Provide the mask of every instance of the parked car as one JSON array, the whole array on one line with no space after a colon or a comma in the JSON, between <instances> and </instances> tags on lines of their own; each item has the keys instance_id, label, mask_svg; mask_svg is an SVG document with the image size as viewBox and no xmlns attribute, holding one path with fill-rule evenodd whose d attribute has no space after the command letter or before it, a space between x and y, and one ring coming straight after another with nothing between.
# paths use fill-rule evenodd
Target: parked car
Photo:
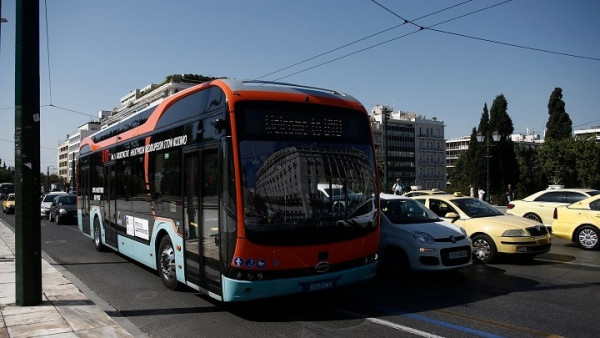
<instances>
[{"instance_id":1,"label":"parked car","mask_svg":"<svg viewBox=\"0 0 600 338\"><path fill-rule=\"evenodd\" d=\"M435 189L431 189L427 190L415 190L405 193L404 196L408 197L412 197L425 195L442 194L447 194L447 192L441 190Z\"/></svg>"},{"instance_id":2,"label":"parked car","mask_svg":"<svg viewBox=\"0 0 600 338\"><path fill-rule=\"evenodd\" d=\"M381 222L381 236L380 245L381 267L384 271L396 276L401 275L409 270L416 271L442 271L455 270L472 265L471 241L464 229L459 226L443 221L435 214L413 199L402 196L390 194L380 194L380 204L382 213Z\"/></svg>"},{"instance_id":3,"label":"parked car","mask_svg":"<svg viewBox=\"0 0 600 338\"><path fill-rule=\"evenodd\" d=\"M15 194L13 193L8 193L2 201L2 211L5 213L14 213L15 211Z\"/></svg>"},{"instance_id":4,"label":"parked car","mask_svg":"<svg viewBox=\"0 0 600 338\"><path fill-rule=\"evenodd\" d=\"M600 248L600 194L577 202L570 205L555 208L553 215L553 221L552 226L553 230L553 234L557 237L569 240L574 242L584 249L596 249Z\"/></svg>"},{"instance_id":5,"label":"parked car","mask_svg":"<svg viewBox=\"0 0 600 338\"><path fill-rule=\"evenodd\" d=\"M551 248L551 242L550 235L546 227L539 223L532 220L503 213L489 204L476 198L466 197L459 193L453 194L425 195L412 198L422 203L441 218L459 226L465 229L472 241L474 257L480 262L485 263L491 262L500 254L507 254L527 256L531 256L548 252Z\"/></svg>"},{"instance_id":6,"label":"parked car","mask_svg":"<svg viewBox=\"0 0 600 338\"><path fill-rule=\"evenodd\" d=\"M49 213L51 204L55 197L59 196L60 195L65 195L68 193L64 192L52 192L47 194L42 198L41 203L41 215L40 215L42 219L47 218L45 219L49 218Z\"/></svg>"},{"instance_id":7,"label":"parked car","mask_svg":"<svg viewBox=\"0 0 600 338\"><path fill-rule=\"evenodd\" d=\"M552 231L553 216L553 212L556 207L565 206L595 195L600 194L600 191L592 189L570 189L561 188L557 189L549 189L537 192L521 200L516 200L509 202L506 213L518 216L528 218L545 225Z\"/></svg>"},{"instance_id":8,"label":"parked car","mask_svg":"<svg viewBox=\"0 0 600 338\"><path fill-rule=\"evenodd\" d=\"M49 221L52 222L56 220L57 224L61 224L68 220L73 220L77 218L77 204L76 195L67 194L63 194L55 197L51 204L49 214Z\"/></svg>"}]
</instances>

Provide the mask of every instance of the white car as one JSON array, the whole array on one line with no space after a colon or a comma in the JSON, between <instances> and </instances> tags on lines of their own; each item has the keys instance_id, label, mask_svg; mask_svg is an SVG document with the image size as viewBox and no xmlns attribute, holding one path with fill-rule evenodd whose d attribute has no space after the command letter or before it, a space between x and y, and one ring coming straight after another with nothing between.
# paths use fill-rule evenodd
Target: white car
<instances>
[{"instance_id":1,"label":"white car","mask_svg":"<svg viewBox=\"0 0 600 338\"><path fill-rule=\"evenodd\" d=\"M465 230L458 226L440 219L437 215L415 200L407 197L389 194L380 194L381 213L381 236L379 253L381 257L381 267L385 272L398 277L410 270L415 271L438 271L455 270L472 265L472 243Z\"/></svg>"}]
</instances>

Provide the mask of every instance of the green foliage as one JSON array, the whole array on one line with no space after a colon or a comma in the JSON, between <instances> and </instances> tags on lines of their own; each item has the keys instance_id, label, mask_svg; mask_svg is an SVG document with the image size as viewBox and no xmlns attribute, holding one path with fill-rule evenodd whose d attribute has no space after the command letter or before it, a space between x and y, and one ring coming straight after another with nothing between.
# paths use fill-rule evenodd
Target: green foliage
<instances>
[{"instance_id":1,"label":"green foliage","mask_svg":"<svg viewBox=\"0 0 600 338\"><path fill-rule=\"evenodd\" d=\"M491 132L497 131L503 138L507 138L513 133L514 129L512 121L507 112L508 104L506 99L502 93L495 98L490 111L489 130Z\"/></svg>"},{"instance_id":2,"label":"green foliage","mask_svg":"<svg viewBox=\"0 0 600 338\"><path fill-rule=\"evenodd\" d=\"M563 97L561 88L555 88L550 97L548 104L548 110L549 118L546 125L546 130L547 128L545 139L561 140L571 138L572 132L572 122L568 114L565 109L565 104L561 97Z\"/></svg>"},{"instance_id":3,"label":"green foliage","mask_svg":"<svg viewBox=\"0 0 600 338\"><path fill-rule=\"evenodd\" d=\"M576 161L575 164L578 186L588 188L600 189L600 144L593 139L589 139L587 140L576 140L574 144L574 152Z\"/></svg>"},{"instance_id":4,"label":"green foliage","mask_svg":"<svg viewBox=\"0 0 600 338\"><path fill-rule=\"evenodd\" d=\"M7 182L14 182L14 177L15 173L14 168L6 166L6 162L1 168L0 166L0 183Z\"/></svg>"},{"instance_id":5,"label":"green foliage","mask_svg":"<svg viewBox=\"0 0 600 338\"><path fill-rule=\"evenodd\" d=\"M570 187L574 187L577 185L576 174L574 163L575 156L574 149L574 142L576 141L571 138L561 140L546 139L544 143L538 150L538 161L541 171L545 176L548 181L547 184L561 184Z\"/></svg>"},{"instance_id":6,"label":"green foliage","mask_svg":"<svg viewBox=\"0 0 600 338\"><path fill-rule=\"evenodd\" d=\"M484 157L483 146L479 144L476 138L476 129L473 128L468 150L461 155L455 164L455 167L448 171L452 185L449 192L455 192L459 191L467 195L469 194L469 188L470 184L484 186L486 178Z\"/></svg>"},{"instance_id":7,"label":"green foliage","mask_svg":"<svg viewBox=\"0 0 600 338\"><path fill-rule=\"evenodd\" d=\"M484 105L479 125L477 129L482 135L487 135L488 128L489 122L489 115L488 110L487 103L484 103Z\"/></svg>"},{"instance_id":8,"label":"green foliage","mask_svg":"<svg viewBox=\"0 0 600 338\"><path fill-rule=\"evenodd\" d=\"M519 169L519 177L518 184L513 186L516 190L516 198L518 199L523 198L536 192L545 189L547 186L546 180L540 169L537 157L538 157L538 150L523 146L515 146L515 152Z\"/></svg>"}]
</instances>

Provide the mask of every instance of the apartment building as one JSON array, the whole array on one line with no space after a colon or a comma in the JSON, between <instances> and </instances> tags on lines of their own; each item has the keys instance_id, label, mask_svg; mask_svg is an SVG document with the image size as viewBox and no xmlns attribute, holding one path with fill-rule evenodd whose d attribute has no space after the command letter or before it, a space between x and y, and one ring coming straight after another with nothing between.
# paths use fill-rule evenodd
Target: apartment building
<instances>
[{"instance_id":1,"label":"apartment building","mask_svg":"<svg viewBox=\"0 0 600 338\"><path fill-rule=\"evenodd\" d=\"M398 177L406 185L416 189L445 189L446 183L444 124L435 118L429 119L415 113L400 111L394 112L392 107L378 105L371 109L371 123L376 149L377 160L384 177L386 187L390 188Z\"/></svg>"}]
</instances>

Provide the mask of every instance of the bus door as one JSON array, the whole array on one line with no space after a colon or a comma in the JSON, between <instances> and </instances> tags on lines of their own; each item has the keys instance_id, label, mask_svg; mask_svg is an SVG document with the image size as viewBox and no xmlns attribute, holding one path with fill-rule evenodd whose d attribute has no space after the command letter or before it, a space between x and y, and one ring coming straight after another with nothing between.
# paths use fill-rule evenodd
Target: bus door
<instances>
[{"instance_id":1,"label":"bus door","mask_svg":"<svg viewBox=\"0 0 600 338\"><path fill-rule=\"evenodd\" d=\"M218 148L210 148L190 151L184 154L184 204L183 202L185 241L185 268L187 281L207 290L221 295L219 246L220 242L219 234L218 169Z\"/></svg>"},{"instance_id":2,"label":"bus door","mask_svg":"<svg viewBox=\"0 0 600 338\"><path fill-rule=\"evenodd\" d=\"M82 221L82 231L86 234L90 234L90 202L89 197L91 193L89 183L89 166L81 167L80 178L80 184L77 189L77 193L79 196L79 205L81 209Z\"/></svg>"},{"instance_id":3,"label":"bus door","mask_svg":"<svg viewBox=\"0 0 600 338\"><path fill-rule=\"evenodd\" d=\"M104 170L104 210L104 223L105 239L107 244L117 248L116 207L116 168L115 163L110 163L105 165Z\"/></svg>"}]
</instances>

